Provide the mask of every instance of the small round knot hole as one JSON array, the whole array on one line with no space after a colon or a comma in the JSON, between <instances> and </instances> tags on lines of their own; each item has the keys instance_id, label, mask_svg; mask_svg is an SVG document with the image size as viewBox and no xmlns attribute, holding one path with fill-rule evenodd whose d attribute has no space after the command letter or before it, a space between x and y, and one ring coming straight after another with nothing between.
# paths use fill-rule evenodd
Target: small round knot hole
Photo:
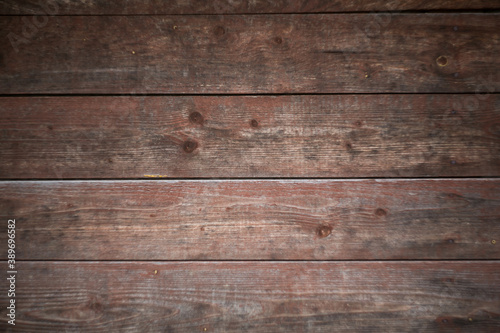
<instances>
[{"instance_id":1,"label":"small round knot hole","mask_svg":"<svg viewBox=\"0 0 500 333\"><path fill-rule=\"evenodd\" d=\"M189 115L189 119L192 123L202 125L204 123L204 119L202 115L198 112L193 112Z\"/></svg>"},{"instance_id":2,"label":"small round knot hole","mask_svg":"<svg viewBox=\"0 0 500 333\"><path fill-rule=\"evenodd\" d=\"M439 56L436 60L437 64L442 67L447 66L448 64L448 60L446 56Z\"/></svg>"},{"instance_id":3,"label":"small round knot hole","mask_svg":"<svg viewBox=\"0 0 500 333\"><path fill-rule=\"evenodd\" d=\"M332 227L328 225L322 225L317 228L316 233L317 234L319 238L324 238L330 235L332 231Z\"/></svg>"},{"instance_id":4,"label":"small round knot hole","mask_svg":"<svg viewBox=\"0 0 500 333\"><path fill-rule=\"evenodd\" d=\"M198 144L196 142L192 141L186 141L183 146L183 150L187 153L192 153L198 146Z\"/></svg>"},{"instance_id":5,"label":"small round knot hole","mask_svg":"<svg viewBox=\"0 0 500 333\"><path fill-rule=\"evenodd\" d=\"M214 31L216 36L222 36L224 35L226 31L225 31L224 27L220 26L217 26Z\"/></svg>"}]
</instances>

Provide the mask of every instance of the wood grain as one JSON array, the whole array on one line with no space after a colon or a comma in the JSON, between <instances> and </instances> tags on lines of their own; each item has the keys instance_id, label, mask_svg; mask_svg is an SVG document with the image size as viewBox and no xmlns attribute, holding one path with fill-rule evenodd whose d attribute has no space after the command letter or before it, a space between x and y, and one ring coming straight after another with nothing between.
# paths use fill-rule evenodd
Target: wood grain
<instances>
[{"instance_id":1,"label":"wood grain","mask_svg":"<svg viewBox=\"0 0 500 333\"><path fill-rule=\"evenodd\" d=\"M0 177L4 179L137 178L160 176L165 178L248 177L377 177L500 176L500 95L468 95L264 96L242 96L100 97L0 98Z\"/></svg>"},{"instance_id":2,"label":"wood grain","mask_svg":"<svg viewBox=\"0 0 500 333\"><path fill-rule=\"evenodd\" d=\"M0 182L0 215L4 220L16 218L16 233L19 244L17 252L18 259L27 260L271 260L392 259L500 259L500 179L416 179L412 180L328 180L192 181L84 181ZM6 232L0 238L6 244ZM0 256L6 258L6 250Z\"/></svg>"},{"instance_id":3,"label":"wood grain","mask_svg":"<svg viewBox=\"0 0 500 333\"><path fill-rule=\"evenodd\" d=\"M60 332L64 331L119 332L395 332L498 332L500 328L500 266L498 262L478 262L276 262L187 262L181 263L133 262L21 262L19 266L17 301L19 305L15 331L6 325L6 307L1 307L0 318L3 332ZM0 301L5 305L6 293L0 293Z\"/></svg>"},{"instance_id":4,"label":"wood grain","mask_svg":"<svg viewBox=\"0 0 500 333\"><path fill-rule=\"evenodd\" d=\"M500 14L359 14L347 15L327 14L317 15L113 16L1 17L0 30L9 32L0 36L0 44L6 46L0 53L0 94L127 94L134 93L185 94L261 94L284 93L429 93L477 92L491 93L500 91Z\"/></svg>"},{"instance_id":5,"label":"wood grain","mask_svg":"<svg viewBox=\"0 0 500 333\"><path fill-rule=\"evenodd\" d=\"M500 3L495 0L455 0L425 1L421 0L401 1L365 0L338 1L308 0L251 0L232 1L228 0L217 1L195 0L137 0L117 1L93 0L79 1L53 0L45 1L43 7L38 0L17 0L0 2L0 15L43 15L47 14L54 15L138 15L181 14L239 14L262 13L303 13L336 12L381 11L434 10L466 10L489 9L500 9Z\"/></svg>"}]
</instances>

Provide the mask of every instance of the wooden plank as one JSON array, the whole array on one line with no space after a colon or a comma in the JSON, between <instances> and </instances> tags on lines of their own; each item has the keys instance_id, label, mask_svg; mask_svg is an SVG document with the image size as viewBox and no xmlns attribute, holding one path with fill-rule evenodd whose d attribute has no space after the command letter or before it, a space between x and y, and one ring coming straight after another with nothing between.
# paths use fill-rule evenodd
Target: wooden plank
<instances>
[{"instance_id":1,"label":"wooden plank","mask_svg":"<svg viewBox=\"0 0 500 333\"><path fill-rule=\"evenodd\" d=\"M500 179L416 179L412 180L336 180L186 181L84 181L0 182L0 214L4 220L16 218L17 259L28 260L254 260L260 259L285 260L380 259L500 259ZM6 233L2 233L0 243L6 243ZM6 259L6 250L0 255Z\"/></svg>"},{"instance_id":2,"label":"wooden plank","mask_svg":"<svg viewBox=\"0 0 500 333\"><path fill-rule=\"evenodd\" d=\"M16 330L6 324L6 307L0 307L1 324L4 332L55 332L70 331L113 332L373 332L498 332L500 328L500 266L498 262L479 262L206 262L169 263L149 262L20 262L16 285L16 299L17 309ZM6 293L0 293L1 304L6 304Z\"/></svg>"},{"instance_id":3,"label":"wooden plank","mask_svg":"<svg viewBox=\"0 0 500 333\"><path fill-rule=\"evenodd\" d=\"M46 1L42 4L36 0L18 0L14 1L5 1L0 4L0 15L87 15L137 15L182 14L240 14L263 13L305 13L340 12L379 11L437 10L461 10L500 9L500 3L495 0L457 0L425 1L421 0L403 1L362 0L340 1L304 0L276 0L272 1L262 0L245 0L235 1L225 0L221 1L187 0L180 1L176 0L132 0L111 2L103 0L70 1L64 0L54 0Z\"/></svg>"},{"instance_id":4,"label":"wooden plank","mask_svg":"<svg viewBox=\"0 0 500 333\"><path fill-rule=\"evenodd\" d=\"M102 97L0 98L0 177L4 179L139 178L157 175L168 178L213 177L377 177L500 176L500 95L345 95L339 96L240 96Z\"/></svg>"},{"instance_id":5,"label":"wooden plank","mask_svg":"<svg viewBox=\"0 0 500 333\"><path fill-rule=\"evenodd\" d=\"M0 37L0 44L7 46L0 52L0 94L115 94L130 93L199 94L320 93L407 93L498 92L500 88L500 37L500 14L379 14L327 15L148 16L24 17L17 16L1 17L0 30L8 32Z\"/></svg>"}]
</instances>

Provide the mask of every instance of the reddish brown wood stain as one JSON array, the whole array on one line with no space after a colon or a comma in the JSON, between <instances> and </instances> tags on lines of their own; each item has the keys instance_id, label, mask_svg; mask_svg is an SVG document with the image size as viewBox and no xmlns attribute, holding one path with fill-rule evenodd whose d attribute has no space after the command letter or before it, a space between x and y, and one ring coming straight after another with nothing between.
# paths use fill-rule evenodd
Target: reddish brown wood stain
<instances>
[{"instance_id":1,"label":"reddish brown wood stain","mask_svg":"<svg viewBox=\"0 0 500 333\"><path fill-rule=\"evenodd\" d=\"M145 175L165 175L170 178L244 177L397 177L500 176L500 132L493 130L500 125L500 100L496 94L482 97L471 95L433 95L249 96L97 97L18 97L0 98L0 130L4 138L0 142L0 177L5 178L53 178L141 178ZM456 103L471 98L479 102L474 109Z\"/></svg>"},{"instance_id":2,"label":"reddish brown wood stain","mask_svg":"<svg viewBox=\"0 0 500 333\"><path fill-rule=\"evenodd\" d=\"M482 94L500 90L500 60L496 55L500 53L500 40L494 37L500 29L500 14L494 13L432 14L395 14L388 16L388 25L372 27L380 18L372 14L253 15L149 16L87 16L83 19L67 16L55 16L31 38L2 49L3 68L0 74L0 94L131 94L142 93L169 94L213 94L394 93L474 93L477 87ZM22 16L5 16L0 22L0 30L21 35L26 24ZM11 45L12 35L0 35L0 45ZM461 26L461 31L454 31L455 26Z\"/></svg>"},{"instance_id":3,"label":"reddish brown wood stain","mask_svg":"<svg viewBox=\"0 0 500 333\"><path fill-rule=\"evenodd\" d=\"M500 183L497 179L414 180L379 180L215 181L152 181L0 182L0 210L8 215L23 217L17 229L18 239L24 244L19 259L68 260L195 260L199 259L222 260L246 259L253 260L284 259L288 260L425 259L500 259L500 247L491 241L500 238L500 226L497 222L500 215Z\"/></svg>"},{"instance_id":4,"label":"reddish brown wood stain","mask_svg":"<svg viewBox=\"0 0 500 333\"><path fill-rule=\"evenodd\" d=\"M15 327L24 332L49 332L60 331L68 327L80 331L106 332L113 331L141 331L147 326L171 332L187 332L205 330L215 332L288 332L292 330L302 332L331 332L333 327L339 331L393 332L416 331L438 332L442 331L495 332L498 327L500 308L500 268L495 261L428 262L169 262L21 262L18 268L25 273L19 275L19 285L22 291L18 297L21 307L18 313L25 319ZM451 275L455 277L455 283L443 282L442 278ZM5 301L6 295L1 293L0 300Z\"/></svg>"},{"instance_id":5,"label":"reddish brown wood stain","mask_svg":"<svg viewBox=\"0 0 500 333\"><path fill-rule=\"evenodd\" d=\"M48 1L0 1L0 149L0 215L3 221L16 218L16 327L7 324L7 287L0 294L0 332L500 332L500 321L500 83L500 2L496 0L389 1L375 0L330 1L306 0L206 0ZM7 260L7 227L0 234L0 259Z\"/></svg>"}]
</instances>

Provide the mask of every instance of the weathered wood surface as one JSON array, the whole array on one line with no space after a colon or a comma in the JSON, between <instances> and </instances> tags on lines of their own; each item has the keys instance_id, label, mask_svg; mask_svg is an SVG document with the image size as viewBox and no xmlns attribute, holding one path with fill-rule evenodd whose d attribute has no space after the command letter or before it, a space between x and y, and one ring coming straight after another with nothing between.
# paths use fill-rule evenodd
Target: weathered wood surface
<instances>
[{"instance_id":1,"label":"weathered wood surface","mask_svg":"<svg viewBox=\"0 0 500 333\"><path fill-rule=\"evenodd\" d=\"M431 10L463 10L500 9L500 2L496 0L456 0L426 1L422 0L400 1L372 0L329 1L319 0L241 0L237 1L227 0L220 1L192 0L137 0L117 1L95 0L78 1L58 0L39 1L35 0L0 1L0 15L28 15L32 14L41 15L135 15L182 14L240 14L263 13L302 13L335 12L384 11Z\"/></svg>"},{"instance_id":2,"label":"weathered wood surface","mask_svg":"<svg viewBox=\"0 0 500 333\"><path fill-rule=\"evenodd\" d=\"M323 15L149 16L23 17L17 16L1 17L0 30L7 33L0 35L0 44L4 46L0 54L0 94L106 94L139 93L187 94L332 93L379 93L498 92L500 88L500 14L478 14L359 14L347 15L329 14Z\"/></svg>"},{"instance_id":3,"label":"weathered wood surface","mask_svg":"<svg viewBox=\"0 0 500 333\"><path fill-rule=\"evenodd\" d=\"M417 95L295 96L242 96L98 97L0 98L0 177L4 179L139 178L157 175L168 178L213 177L343 177L500 176L500 95L473 95Z\"/></svg>"},{"instance_id":4,"label":"weathered wood surface","mask_svg":"<svg viewBox=\"0 0 500 333\"><path fill-rule=\"evenodd\" d=\"M244 260L419 259L500 259L500 179L417 179L413 180L364 180L244 181L82 181L0 182L0 213L3 219L16 219L16 233L19 245L17 253L19 259L28 260ZM6 245L6 233L0 238ZM6 259L6 250L0 255Z\"/></svg>"},{"instance_id":5,"label":"weathered wood surface","mask_svg":"<svg viewBox=\"0 0 500 333\"><path fill-rule=\"evenodd\" d=\"M2 306L0 311L1 325L5 332L259 332L498 332L500 328L500 266L498 262L477 262L260 262L186 262L182 263L134 262L19 262L17 301L19 305L15 331L6 325L6 308ZM5 305L6 293L0 293L0 301Z\"/></svg>"}]
</instances>

